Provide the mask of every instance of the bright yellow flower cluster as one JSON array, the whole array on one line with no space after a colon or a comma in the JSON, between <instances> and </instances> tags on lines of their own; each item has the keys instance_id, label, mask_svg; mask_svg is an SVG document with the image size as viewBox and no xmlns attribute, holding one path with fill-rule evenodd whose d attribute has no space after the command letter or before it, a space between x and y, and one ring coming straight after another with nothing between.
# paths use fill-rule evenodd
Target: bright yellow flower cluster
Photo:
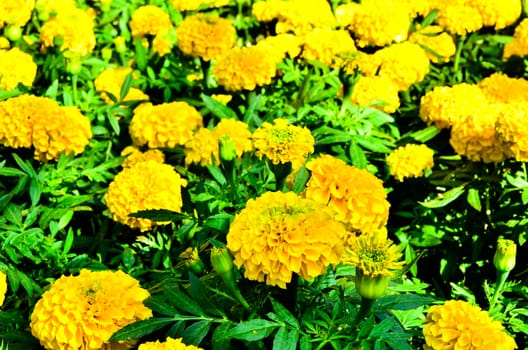
<instances>
[{"instance_id":1,"label":"bright yellow flower cluster","mask_svg":"<svg viewBox=\"0 0 528 350\"><path fill-rule=\"evenodd\" d=\"M216 8L225 6L229 4L230 0L171 0L172 5L177 9L181 11L189 11L198 10L199 8L208 7L206 8L214 7Z\"/></svg>"},{"instance_id":2,"label":"bright yellow flower cluster","mask_svg":"<svg viewBox=\"0 0 528 350\"><path fill-rule=\"evenodd\" d=\"M513 41L512 41L504 45L503 59L507 59L512 56L524 56L528 55L528 18L525 18L519 23L515 29L513 36Z\"/></svg>"},{"instance_id":3,"label":"bright yellow flower cluster","mask_svg":"<svg viewBox=\"0 0 528 350\"><path fill-rule=\"evenodd\" d=\"M151 229L153 226L166 224L166 222L158 222L148 219L131 217L128 215L142 210L155 209L165 209L180 212L182 205L181 187L186 187L186 182L169 164L162 164L155 160L147 160L137 163L129 168L125 168L115 176L114 180L109 185L108 190L104 197L104 200L113 219L118 222L143 232Z\"/></svg>"},{"instance_id":4,"label":"bright yellow flower cluster","mask_svg":"<svg viewBox=\"0 0 528 350\"><path fill-rule=\"evenodd\" d=\"M67 11L62 10L55 16L48 19L41 28L40 35L40 40L44 47L53 47L57 41L61 42L60 51L68 51L77 55L82 56L86 55L94 49L96 42L94 31L94 24L92 16L86 11L76 8Z\"/></svg>"},{"instance_id":5,"label":"bright yellow flower cluster","mask_svg":"<svg viewBox=\"0 0 528 350\"><path fill-rule=\"evenodd\" d=\"M174 339L169 337L163 342L156 341L154 342L148 342L141 344L138 348L138 350L203 350L203 349L193 345L187 345L182 342L182 338Z\"/></svg>"},{"instance_id":6,"label":"bright yellow flower cluster","mask_svg":"<svg viewBox=\"0 0 528 350\"><path fill-rule=\"evenodd\" d=\"M306 186L304 197L329 206L335 213L336 220L345 223L350 231L358 231L362 233L370 233L378 231L387 224L390 205L387 199L387 194L383 186L383 182L366 170L347 165L345 162L332 156L323 154L317 158L311 160L305 165L311 172L311 177Z\"/></svg>"},{"instance_id":7,"label":"bright yellow flower cluster","mask_svg":"<svg viewBox=\"0 0 528 350\"><path fill-rule=\"evenodd\" d=\"M267 51L269 55L273 56L275 62L278 63L282 61L286 56L293 58L297 57L301 51L301 47L304 41L298 36L291 34L279 34L275 36L268 36L259 41L256 46L260 47Z\"/></svg>"},{"instance_id":8,"label":"bright yellow flower cluster","mask_svg":"<svg viewBox=\"0 0 528 350\"><path fill-rule=\"evenodd\" d=\"M430 307L423 330L426 344L425 349L434 350L512 350L517 348L515 340L505 332L503 327L500 322L492 319L488 314L477 306L473 306L466 301L456 300L448 300L442 305L435 305Z\"/></svg>"},{"instance_id":9,"label":"bright yellow flower cluster","mask_svg":"<svg viewBox=\"0 0 528 350\"><path fill-rule=\"evenodd\" d=\"M318 29L305 33L302 53L302 57L308 60L317 60L329 66L332 65L337 56L342 53L348 53L357 51L354 42L348 31L343 30Z\"/></svg>"},{"instance_id":10,"label":"bright yellow flower cluster","mask_svg":"<svg viewBox=\"0 0 528 350\"><path fill-rule=\"evenodd\" d=\"M434 166L434 151L424 144L419 145L415 144L407 144L407 145L399 147L387 156L386 161L387 165L389 166L390 174L395 177L398 181L402 181L406 178L417 177L423 176L425 170L430 169Z\"/></svg>"},{"instance_id":11,"label":"bright yellow flower cluster","mask_svg":"<svg viewBox=\"0 0 528 350\"><path fill-rule=\"evenodd\" d=\"M168 14L164 12L162 8L154 5L145 5L137 8L133 13L129 22L129 26L133 37L140 38L144 37L148 35L156 36L156 35L168 32L173 26L172 22Z\"/></svg>"},{"instance_id":12,"label":"bright yellow flower cluster","mask_svg":"<svg viewBox=\"0 0 528 350\"><path fill-rule=\"evenodd\" d=\"M154 161L158 163L164 163L165 159L165 154L161 151L156 149L152 149L142 152L137 147L131 146L127 146L121 153L121 155L127 157L123 160L122 167L125 168L130 168L141 162L148 161Z\"/></svg>"},{"instance_id":13,"label":"bright yellow flower cluster","mask_svg":"<svg viewBox=\"0 0 528 350\"><path fill-rule=\"evenodd\" d=\"M24 52L15 47L9 50L0 50L0 89L6 90L8 91L13 90L20 84L29 87L31 87L36 76L37 70L37 65L33 60L31 55Z\"/></svg>"},{"instance_id":14,"label":"bright yellow flower cluster","mask_svg":"<svg viewBox=\"0 0 528 350\"><path fill-rule=\"evenodd\" d=\"M514 104L528 101L528 82L526 79L518 78L513 78L501 73L494 73L490 76L485 78L477 84L487 97L488 101L492 103L509 104Z\"/></svg>"},{"instance_id":15,"label":"bright yellow flower cluster","mask_svg":"<svg viewBox=\"0 0 528 350\"><path fill-rule=\"evenodd\" d=\"M400 105L399 92L397 87L391 79L381 76L361 76L354 85L352 93L349 100L354 104L361 106L370 106L381 110L387 113L394 113Z\"/></svg>"},{"instance_id":16,"label":"bright yellow flower cluster","mask_svg":"<svg viewBox=\"0 0 528 350\"><path fill-rule=\"evenodd\" d=\"M435 63L442 62L448 62L451 57L455 55L456 51L456 47L452 36L444 31L440 26L431 25L421 29L411 34L409 41L423 46L427 48L426 53L431 62Z\"/></svg>"},{"instance_id":17,"label":"bright yellow flower cluster","mask_svg":"<svg viewBox=\"0 0 528 350\"><path fill-rule=\"evenodd\" d=\"M35 5L35 0L11 0L7 1L0 1L0 29L5 25L13 25L18 27L22 27L28 22L30 18Z\"/></svg>"},{"instance_id":18,"label":"bright yellow flower cluster","mask_svg":"<svg viewBox=\"0 0 528 350\"><path fill-rule=\"evenodd\" d=\"M41 345L50 350L71 349L96 350L105 349L127 349L133 347L133 340L125 343L109 342L110 337L117 331L125 326L134 322L152 317L152 311L143 305L143 301L150 296L148 291L142 288L137 280L122 272L82 270L78 276L63 276L56 280L36 304L32 314L30 326L32 334L40 341Z\"/></svg>"},{"instance_id":19,"label":"bright yellow flower cluster","mask_svg":"<svg viewBox=\"0 0 528 350\"><path fill-rule=\"evenodd\" d=\"M254 45L249 47L234 47L216 60L212 70L213 74L219 85L230 91L253 90L258 86L263 86L271 83L276 74L276 63L274 55L269 55L265 48Z\"/></svg>"},{"instance_id":20,"label":"bright yellow flower cluster","mask_svg":"<svg viewBox=\"0 0 528 350\"><path fill-rule=\"evenodd\" d=\"M7 278L6 274L2 271L0 271L0 308L3 304L5 299L5 295L7 291Z\"/></svg>"},{"instance_id":21,"label":"bright yellow flower cluster","mask_svg":"<svg viewBox=\"0 0 528 350\"><path fill-rule=\"evenodd\" d=\"M475 8L479 11L484 26L492 26L496 29L502 29L515 23L522 13L522 6L521 1L517 0L466 0L469 5Z\"/></svg>"},{"instance_id":22,"label":"bright yellow flower cluster","mask_svg":"<svg viewBox=\"0 0 528 350\"><path fill-rule=\"evenodd\" d=\"M42 15L45 17L64 11L69 11L73 10L77 8L76 1L74 0L37 0L35 5L35 9L37 9L40 15Z\"/></svg>"},{"instance_id":23,"label":"bright yellow flower cluster","mask_svg":"<svg viewBox=\"0 0 528 350\"><path fill-rule=\"evenodd\" d=\"M107 93L111 93L119 102L120 98L120 94L122 86L127 76L133 70L128 67L117 67L115 68L109 68L100 73L94 82L95 89L100 95L103 100L108 104L112 104L114 103ZM149 96L144 93L138 88L131 87L123 100L124 101L149 100Z\"/></svg>"},{"instance_id":24,"label":"bright yellow flower cluster","mask_svg":"<svg viewBox=\"0 0 528 350\"><path fill-rule=\"evenodd\" d=\"M252 136L252 140L255 153L260 159L264 156L274 164L285 163L291 162L293 170L299 167L305 162L308 155L314 153L314 139L309 129L292 125L288 125L288 120L278 118L273 121L273 124L266 122L262 124L259 128L255 130Z\"/></svg>"},{"instance_id":25,"label":"bright yellow flower cluster","mask_svg":"<svg viewBox=\"0 0 528 350\"><path fill-rule=\"evenodd\" d=\"M7 147L20 148L28 148L32 146L35 148L35 158L42 161L57 159L62 152L78 154L82 152L92 136L90 122L76 107L62 107L56 102L48 98L29 95L22 95L0 102L0 143Z\"/></svg>"},{"instance_id":26,"label":"bright yellow flower cluster","mask_svg":"<svg viewBox=\"0 0 528 350\"><path fill-rule=\"evenodd\" d=\"M162 147L173 148L178 145L183 146L192 138L194 131L203 126L202 115L193 107L185 102L170 102L157 105L149 103L142 104L136 108L129 126L129 131L133 141L136 146L142 146L146 145L150 148L158 148Z\"/></svg>"},{"instance_id":27,"label":"bright yellow flower cluster","mask_svg":"<svg viewBox=\"0 0 528 350\"><path fill-rule=\"evenodd\" d=\"M236 42L236 31L230 20L216 16L199 13L187 17L181 22L176 31L178 39L178 48L185 54L195 57L199 57L206 61L209 61L222 55L234 46Z\"/></svg>"},{"instance_id":28,"label":"bright yellow flower cluster","mask_svg":"<svg viewBox=\"0 0 528 350\"><path fill-rule=\"evenodd\" d=\"M233 253L235 266L244 267L244 274L246 278L285 288L291 280L294 272L301 277L308 280L326 272L328 266L338 263L343 253L342 237L346 234L344 227L332 219L332 214L322 205L310 200L302 198L292 192L285 193L279 192L268 192L257 198L248 200L245 208L236 216L231 225L227 237L227 247Z\"/></svg>"},{"instance_id":29,"label":"bright yellow flower cluster","mask_svg":"<svg viewBox=\"0 0 528 350\"><path fill-rule=\"evenodd\" d=\"M476 31L482 28L484 24L483 19L478 9L475 8L463 3L463 1L455 1L453 2L448 2L441 8L437 18L437 21L440 26L444 28L452 34L462 35Z\"/></svg>"},{"instance_id":30,"label":"bright yellow flower cluster","mask_svg":"<svg viewBox=\"0 0 528 350\"><path fill-rule=\"evenodd\" d=\"M528 100L523 103L505 105L501 111L500 111L495 124L496 136L503 147L508 157L512 157L518 161L524 162L528 161Z\"/></svg>"}]
</instances>

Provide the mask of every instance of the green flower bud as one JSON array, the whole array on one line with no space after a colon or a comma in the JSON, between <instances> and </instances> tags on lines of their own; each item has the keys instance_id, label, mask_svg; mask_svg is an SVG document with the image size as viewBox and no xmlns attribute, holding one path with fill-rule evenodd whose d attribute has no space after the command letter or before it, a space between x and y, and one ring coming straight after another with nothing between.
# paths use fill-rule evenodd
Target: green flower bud
<instances>
[{"instance_id":1,"label":"green flower bud","mask_svg":"<svg viewBox=\"0 0 528 350\"><path fill-rule=\"evenodd\" d=\"M234 280L234 276L233 269L234 265L232 256L225 245L220 247L213 247L211 250L211 263L215 271L223 278L226 276L231 276L227 278Z\"/></svg>"},{"instance_id":2,"label":"green flower bud","mask_svg":"<svg viewBox=\"0 0 528 350\"><path fill-rule=\"evenodd\" d=\"M233 161L236 157L236 149L235 144L233 140L230 136L226 135L222 135L219 139L219 150L220 160L223 161L228 161L226 162Z\"/></svg>"},{"instance_id":3,"label":"green flower bud","mask_svg":"<svg viewBox=\"0 0 528 350\"><path fill-rule=\"evenodd\" d=\"M205 266L198 253L198 252L197 248L188 247L185 251L181 253L179 257L183 259L185 264L191 271L197 275L201 275L203 272L205 268Z\"/></svg>"},{"instance_id":4,"label":"green flower bud","mask_svg":"<svg viewBox=\"0 0 528 350\"><path fill-rule=\"evenodd\" d=\"M500 238L497 243L497 246L493 261L495 268L500 272L508 272L512 270L515 265L517 245L511 240Z\"/></svg>"},{"instance_id":5,"label":"green flower bud","mask_svg":"<svg viewBox=\"0 0 528 350\"><path fill-rule=\"evenodd\" d=\"M386 275L381 275L373 276L365 275L361 269L356 269L355 286L357 291L361 297L369 299L377 299L384 295L388 287L389 282L391 277Z\"/></svg>"},{"instance_id":6,"label":"green flower bud","mask_svg":"<svg viewBox=\"0 0 528 350\"><path fill-rule=\"evenodd\" d=\"M18 26L10 25L4 28L4 36L8 38L11 41L15 41L19 40L22 36L22 29Z\"/></svg>"}]
</instances>

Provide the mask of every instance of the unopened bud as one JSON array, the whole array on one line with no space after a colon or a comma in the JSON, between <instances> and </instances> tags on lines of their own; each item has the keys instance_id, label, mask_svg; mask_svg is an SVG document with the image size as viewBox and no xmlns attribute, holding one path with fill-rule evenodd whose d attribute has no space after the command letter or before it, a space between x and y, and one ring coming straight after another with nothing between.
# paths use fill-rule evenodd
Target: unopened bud
<instances>
[{"instance_id":1,"label":"unopened bud","mask_svg":"<svg viewBox=\"0 0 528 350\"><path fill-rule=\"evenodd\" d=\"M205 267L203 262L199 256L197 248L190 247L185 250L185 251L181 253L179 257L185 260L185 265L191 269L194 274L199 275L203 272Z\"/></svg>"},{"instance_id":2,"label":"unopened bud","mask_svg":"<svg viewBox=\"0 0 528 350\"><path fill-rule=\"evenodd\" d=\"M219 139L219 150L220 160L223 161L233 161L236 157L236 148L235 144L233 140L230 136L226 135L222 135Z\"/></svg>"},{"instance_id":3,"label":"unopened bud","mask_svg":"<svg viewBox=\"0 0 528 350\"><path fill-rule=\"evenodd\" d=\"M234 277L233 268L234 266L232 257L226 246L222 246L220 247L213 247L211 250L211 263L214 269L218 274L222 276L222 279L226 275L233 275L233 281Z\"/></svg>"},{"instance_id":4,"label":"unopened bud","mask_svg":"<svg viewBox=\"0 0 528 350\"><path fill-rule=\"evenodd\" d=\"M15 41L19 40L22 36L22 29L18 26L10 25L4 28L4 36L8 38L11 41Z\"/></svg>"},{"instance_id":5,"label":"unopened bud","mask_svg":"<svg viewBox=\"0 0 528 350\"><path fill-rule=\"evenodd\" d=\"M356 269L355 286L358 293L361 297L369 299L377 299L384 295L388 287L389 282L391 277L386 275L380 275L374 276L364 275L361 269Z\"/></svg>"},{"instance_id":6,"label":"unopened bud","mask_svg":"<svg viewBox=\"0 0 528 350\"><path fill-rule=\"evenodd\" d=\"M497 246L493 261L495 268L500 272L507 272L511 271L514 267L516 262L516 252L517 248L516 244L512 240L504 239L500 238L497 243Z\"/></svg>"}]
</instances>

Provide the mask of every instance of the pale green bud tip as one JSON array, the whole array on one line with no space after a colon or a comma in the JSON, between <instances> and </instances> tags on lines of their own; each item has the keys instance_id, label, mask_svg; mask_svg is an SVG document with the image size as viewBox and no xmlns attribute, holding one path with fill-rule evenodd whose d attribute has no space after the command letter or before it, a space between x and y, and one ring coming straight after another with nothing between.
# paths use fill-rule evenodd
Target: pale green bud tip
<instances>
[{"instance_id":1,"label":"pale green bud tip","mask_svg":"<svg viewBox=\"0 0 528 350\"><path fill-rule=\"evenodd\" d=\"M355 284L357 292L361 297L369 299L377 299L384 295L388 287L389 282L391 277L387 275L380 275L374 276L364 275L361 269L357 269L356 272Z\"/></svg>"},{"instance_id":2,"label":"pale green bud tip","mask_svg":"<svg viewBox=\"0 0 528 350\"><path fill-rule=\"evenodd\" d=\"M185 265L191 269L195 274L201 274L205 268L205 266L199 255L198 250L195 248L190 247L180 254L180 258L184 259L184 261Z\"/></svg>"},{"instance_id":3,"label":"pale green bud tip","mask_svg":"<svg viewBox=\"0 0 528 350\"><path fill-rule=\"evenodd\" d=\"M498 271L503 272L509 272L514 268L515 264L517 246L512 240L504 239L498 239L497 246L493 261L495 267Z\"/></svg>"},{"instance_id":4,"label":"pale green bud tip","mask_svg":"<svg viewBox=\"0 0 528 350\"><path fill-rule=\"evenodd\" d=\"M234 266L232 257L226 246L222 246L220 247L213 247L211 250L211 263L215 271L219 274L223 275L228 273L232 273L233 268Z\"/></svg>"},{"instance_id":5,"label":"pale green bud tip","mask_svg":"<svg viewBox=\"0 0 528 350\"><path fill-rule=\"evenodd\" d=\"M233 140L230 136L226 135L222 135L219 139L219 147L220 159L224 161L233 161L236 157L236 148L235 144Z\"/></svg>"}]
</instances>

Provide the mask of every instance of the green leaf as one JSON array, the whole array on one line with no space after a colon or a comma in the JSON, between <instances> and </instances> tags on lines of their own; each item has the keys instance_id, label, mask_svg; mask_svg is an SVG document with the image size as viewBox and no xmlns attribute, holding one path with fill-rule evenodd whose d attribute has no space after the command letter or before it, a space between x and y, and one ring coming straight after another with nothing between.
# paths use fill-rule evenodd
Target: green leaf
<instances>
[{"instance_id":1,"label":"green leaf","mask_svg":"<svg viewBox=\"0 0 528 350\"><path fill-rule=\"evenodd\" d=\"M186 329L183 335L183 342L188 345L199 345L203 339L207 334L212 324L211 320L203 320L194 323Z\"/></svg>"},{"instance_id":2,"label":"green leaf","mask_svg":"<svg viewBox=\"0 0 528 350\"><path fill-rule=\"evenodd\" d=\"M180 314L179 313L178 310L172 305L167 302L164 297L157 295L153 295L144 301L144 305L150 309L154 312L164 316L174 317Z\"/></svg>"},{"instance_id":3,"label":"green leaf","mask_svg":"<svg viewBox=\"0 0 528 350\"><path fill-rule=\"evenodd\" d=\"M197 316L203 316L205 315L202 309L198 303L194 300L190 298L187 294L182 291L178 289L173 287L169 287L164 290L164 294L168 297L174 307L189 314Z\"/></svg>"},{"instance_id":4,"label":"green leaf","mask_svg":"<svg viewBox=\"0 0 528 350\"><path fill-rule=\"evenodd\" d=\"M231 322L223 322L213 331L212 340L212 350L230 350L231 348L230 339L228 335L230 328L232 324Z\"/></svg>"},{"instance_id":5,"label":"green leaf","mask_svg":"<svg viewBox=\"0 0 528 350\"><path fill-rule=\"evenodd\" d=\"M384 296L377 301L376 306L384 309L405 310L409 310L417 308L421 306L432 304L436 299L429 297L422 296L414 294L396 294L394 295L390 295Z\"/></svg>"},{"instance_id":6,"label":"green leaf","mask_svg":"<svg viewBox=\"0 0 528 350\"><path fill-rule=\"evenodd\" d=\"M184 219L188 219L190 216L173 211L165 209L149 209L147 210L141 210L134 213L129 214L130 217L143 218L149 219L155 221L169 221L176 222Z\"/></svg>"},{"instance_id":7,"label":"green leaf","mask_svg":"<svg viewBox=\"0 0 528 350\"><path fill-rule=\"evenodd\" d=\"M275 299L271 298L271 303L274 310L277 315L279 316L280 320L296 328L299 328L300 326L297 320L286 307L285 307L277 301Z\"/></svg>"},{"instance_id":8,"label":"green leaf","mask_svg":"<svg viewBox=\"0 0 528 350\"><path fill-rule=\"evenodd\" d=\"M430 126L430 127L414 132L408 135L409 136L415 140L424 143L430 140L440 133L442 131L435 126Z\"/></svg>"},{"instance_id":9,"label":"green leaf","mask_svg":"<svg viewBox=\"0 0 528 350\"><path fill-rule=\"evenodd\" d=\"M482 208L480 198L479 192L478 190L474 188L470 188L468 191L467 196L467 201L470 205L472 207L476 210L480 212Z\"/></svg>"},{"instance_id":10,"label":"green leaf","mask_svg":"<svg viewBox=\"0 0 528 350\"><path fill-rule=\"evenodd\" d=\"M41 186L39 181L35 178L33 178L30 182L29 188L29 192L32 206L36 206L38 203L40 199L42 191L41 190Z\"/></svg>"},{"instance_id":11,"label":"green leaf","mask_svg":"<svg viewBox=\"0 0 528 350\"><path fill-rule=\"evenodd\" d=\"M223 119L225 118L230 119L234 119L238 120L236 113L230 108L211 97L206 95L202 93L200 95L206 107L216 116Z\"/></svg>"},{"instance_id":12,"label":"green leaf","mask_svg":"<svg viewBox=\"0 0 528 350\"><path fill-rule=\"evenodd\" d=\"M380 139L372 137L373 136L365 136L355 135L354 138L358 144L362 146L362 147L374 152L385 153L389 153L393 150L392 149L384 145L383 144L384 141Z\"/></svg>"},{"instance_id":13,"label":"green leaf","mask_svg":"<svg viewBox=\"0 0 528 350\"><path fill-rule=\"evenodd\" d=\"M70 250L72 246L74 238L74 233L72 228L70 227L68 231L68 233L64 242L63 250L63 254L67 254Z\"/></svg>"},{"instance_id":14,"label":"green leaf","mask_svg":"<svg viewBox=\"0 0 528 350\"><path fill-rule=\"evenodd\" d=\"M5 209L3 215L11 224L18 226L22 226L22 212L20 207L14 204L9 204Z\"/></svg>"},{"instance_id":15,"label":"green leaf","mask_svg":"<svg viewBox=\"0 0 528 350\"><path fill-rule=\"evenodd\" d=\"M189 292L200 305L207 313L208 315L211 314L224 317L224 313L213 301L212 303L213 298L211 294L202 280L192 273L189 273L189 279L190 285Z\"/></svg>"},{"instance_id":16,"label":"green leaf","mask_svg":"<svg viewBox=\"0 0 528 350\"><path fill-rule=\"evenodd\" d=\"M133 70L126 75L126 76L122 86L121 85L120 94L120 101L123 101L128 94L130 90L132 84L133 78Z\"/></svg>"},{"instance_id":17,"label":"green leaf","mask_svg":"<svg viewBox=\"0 0 528 350\"><path fill-rule=\"evenodd\" d=\"M244 321L240 323L229 331L229 337L242 340L249 341L256 341L265 338L271 334L279 325L274 322L262 319L252 319L254 320Z\"/></svg>"},{"instance_id":18,"label":"green leaf","mask_svg":"<svg viewBox=\"0 0 528 350\"><path fill-rule=\"evenodd\" d=\"M227 181L224 175L219 167L215 166L207 166L207 168L212 176L220 185L225 186L227 183Z\"/></svg>"},{"instance_id":19,"label":"green leaf","mask_svg":"<svg viewBox=\"0 0 528 350\"><path fill-rule=\"evenodd\" d=\"M395 321L391 318L387 318L378 324L376 324L370 333L369 336L370 339L376 339L389 332L393 326Z\"/></svg>"},{"instance_id":20,"label":"green leaf","mask_svg":"<svg viewBox=\"0 0 528 350\"><path fill-rule=\"evenodd\" d=\"M288 331L287 327L280 327L274 338L273 345L273 350L294 350L297 348L297 344L299 339L299 332L296 330L292 330Z\"/></svg>"},{"instance_id":21,"label":"green leaf","mask_svg":"<svg viewBox=\"0 0 528 350\"><path fill-rule=\"evenodd\" d=\"M350 143L349 148L349 154L353 165L358 168L363 169L367 167L368 163L366 156L363 150L358 145L353 139Z\"/></svg>"},{"instance_id":22,"label":"green leaf","mask_svg":"<svg viewBox=\"0 0 528 350\"><path fill-rule=\"evenodd\" d=\"M300 194L305 188L305 186L310 177L310 173L309 172L306 168L307 167L303 166L298 170L293 183L293 192Z\"/></svg>"},{"instance_id":23,"label":"green leaf","mask_svg":"<svg viewBox=\"0 0 528 350\"><path fill-rule=\"evenodd\" d=\"M464 193L466 184L455 187L445 193L439 194L437 198L424 202L417 202L425 207L430 208L438 208L443 207L454 201Z\"/></svg>"},{"instance_id":24,"label":"green leaf","mask_svg":"<svg viewBox=\"0 0 528 350\"><path fill-rule=\"evenodd\" d=\"M172 323L177 322L172 318L150 318L152 319L143 320L130 324L124 327L112 335L112 337L108 340L113 341L120 341L132 339L137 339L150 334Z\"/></svg>"},{"instance_id":25,"label":"green leaf","mask_svg":"<svg viewBox=\"0 0 528 350\"><path fill-rule=\"evenodd\" d=\"M4 167L6 168L0 168L0 176L7 176L11 177L20 176L25 176L26 174L26 173L18 169L9 167Z\"/></svg>"},{"instance_id":26,"label":"green leaf","mask_svg":"<svg viewBox=\"0 0 528 350\"><path fill-rule=\"evenodd\" d=\"M438 9L434 9L425 17L421 24L421 28L423 28L433 23L435 20L439 12L439 10Z\"/></svg>"},{"instance_id":27,"label":"green leaf","mask_svg":"<svg viewBox=\"0 0 528 350\"><path fill-rule=\"evenodd\" d=\"M231 214L221 213L220 214L216 214L211 216L207 219L203 225L203 226L211 228L221 232L227 232L228 229L231 221L233 217Z\"/></svg>"}]
</instances>

